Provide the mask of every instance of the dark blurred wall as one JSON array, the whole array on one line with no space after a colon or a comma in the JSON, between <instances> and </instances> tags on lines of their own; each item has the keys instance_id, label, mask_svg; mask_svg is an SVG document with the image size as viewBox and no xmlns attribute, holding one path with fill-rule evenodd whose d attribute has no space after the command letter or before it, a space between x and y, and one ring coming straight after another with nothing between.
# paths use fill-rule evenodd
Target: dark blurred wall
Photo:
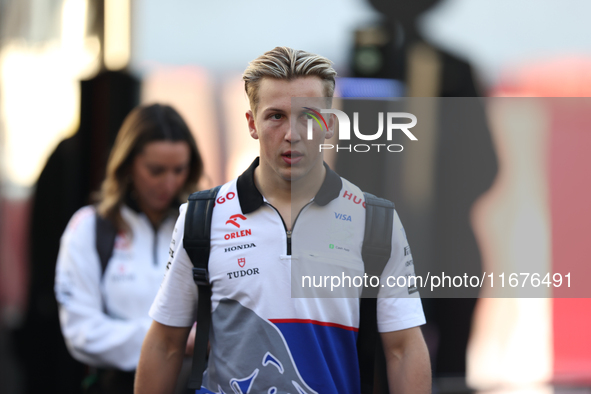
<instances>
[{"instance_id":1,"label":"dark blurred wall","mask_svg":"<svg viewBox=\"0 0 591 394\"><path fill-rule=\"evenodd\" d=\"M432 123L431 136L417 135L419 142L405 140L404 152L367 155L338 153L336 166L339 173L355 182L363 189L394 201L407 233L417 267L417 275L426 275L427 271L464 272L478 274L481 270L481 257L470 222L470 210L475 201L491 186L497 171L497 162L483 106L475 97L479 96L471 67L467 62L435 47L423 40L416 28L417 17L439 1L433 0L403 2L399 0L370 0L370 4L383 14L384 20L374 26L357 31L351 61L352 77L396 79L404 83L407 97L473 98L440 100L418 99L409 100L419 121ZM466 352L476 298L453 299L422 299L428 323L423 328L431 354L435 377L466 377ZM422 195L412 189L417 182L427 182L428 195ZM376 124L360 124L360 129L375 131ZM391 110L382 106L374 112Z\"/></svg>"},{"instance_id":2,"label":"dark blurred wall","mask_svg":"<svg viewBox=\"0 0 591 394\"><path fill-rule=\"evenodd\" d=\"M123 72L103 72L93 79L81 82L81 100L80 127L75 135L61 142L49 158L38 180L33 200L30 227L30 278L29 301L24 324L16 333L17 352L25 374L26 393L80 393L81 382L86 373L86 367L73 360L66 349L60 330L57 305L54 294L54 277L60 237L73 213L83 206L91 203L91 193L98 190L103 178L108 154L124 118L139 102L139 81Z\"/></svg>"}]
</instances>

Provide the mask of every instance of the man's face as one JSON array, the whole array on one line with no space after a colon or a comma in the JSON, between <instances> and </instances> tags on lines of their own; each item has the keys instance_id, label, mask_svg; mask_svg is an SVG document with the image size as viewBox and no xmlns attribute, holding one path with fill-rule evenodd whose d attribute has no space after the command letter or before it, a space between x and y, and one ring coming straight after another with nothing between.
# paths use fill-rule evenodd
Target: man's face
<instances>
[{"instance_id":1,"label":"man's face","mask_svg":"<svg viewBox=\"0 0 591 394\"><path fill-rule=\"evenodd\" d=\"M260 165L265 168L265 173L271 174L286 181L295 181L303 179L312 172L321 170L323 163L322 154L318 146L333 135L333 120L328 121L328 129L314 126L313 139L307 140L307 123L308 117L304 108L292 108L292 98L296 97L305 98L306 107L319 109L327 107L323 97L325 93L322 81L319 77L312 76L298 78L290 81L267 78L262 79L258 92L259 100L256 116L250 111L246 113L251 136L260 141Z\"/></svg>"}]
</instances>

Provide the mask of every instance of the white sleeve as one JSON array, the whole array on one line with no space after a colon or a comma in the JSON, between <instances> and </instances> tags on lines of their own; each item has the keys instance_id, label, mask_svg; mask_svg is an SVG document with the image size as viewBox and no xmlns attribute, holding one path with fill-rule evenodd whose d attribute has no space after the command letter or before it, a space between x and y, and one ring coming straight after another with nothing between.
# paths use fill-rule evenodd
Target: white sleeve
<instances>
[{"instance_id":1,"label":"white sleeve","mask_svg":"<svg viewBox=\"0 0 591 394\"><path fill-rule=\"evenodd\" d=\"M95 244L95 215L93 207L85 207L78 211L71 219L61 239L56 270L55 291L59 307L59 315L62 332L68 349L74 358L91 366L112 367L122 370L133 370L137 367L142 343L151 322L148 316L142 319L118 320L104 314L101 287L101 271L99 259Z\"/></svg>"},{"instance_id":2,"label":"white sleeve","mask_svg":"<svg viewBox=\"0 0 591 394\"><path fill-rule=\"evenodd\" d=\"M391 255L382 275L380 283L387 285L380 290L377 302L378 328L379 332L397 331L425 324L425 319L420 298L417 287L408 284L405 280L409 276L414 276L414 264L405 232L397 212L394 210L394 214ZM406 285L403 286L390 286L397 278L402 278L398 283Z\"/></svg>"},{"instance_id":3,"label":"white sleeve","mask_svg":"<svg viewBox=\"0 0 591 394\"><path fill-rule=\"evenodd\" d=\"M187 204L183 204L180 209L180 213L174 230L170 248L172 252L167 265L166 272L163 281L156 297L151 307L149 314L155 321L165 325L177 327L190 327L195 321L198 296L197 287L193 279L192 271L193 265L183 245L184 227Z\"/></svg>"}]
</instances>

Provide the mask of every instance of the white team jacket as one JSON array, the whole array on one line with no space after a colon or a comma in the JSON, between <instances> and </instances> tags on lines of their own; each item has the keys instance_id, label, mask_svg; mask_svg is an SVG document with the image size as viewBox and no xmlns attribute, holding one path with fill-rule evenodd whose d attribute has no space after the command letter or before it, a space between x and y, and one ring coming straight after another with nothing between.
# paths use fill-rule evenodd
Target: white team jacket
<instances>
[{"instance_id":1,"label":"white team jacket","mask_svg":"<svg viewBox=\"0 0 591 394\"><path fill-rule=\"evenodd\" d=\"M95 244L95 209L90 205L79 210L71 219L62 237L56 270L55 291L59 306L59 314L62 332L69 351L75 359L92 366L115 368L128 371L136 369L143 340L152 321L148 314L149 309L162 281L169 252L169 245L176 218L168 217L156 231L146 216L125 206L120 209L133 234L131 238L121 233L117 235L113 253L101 280L101 268Z\"/></svg>"}]
</instances>

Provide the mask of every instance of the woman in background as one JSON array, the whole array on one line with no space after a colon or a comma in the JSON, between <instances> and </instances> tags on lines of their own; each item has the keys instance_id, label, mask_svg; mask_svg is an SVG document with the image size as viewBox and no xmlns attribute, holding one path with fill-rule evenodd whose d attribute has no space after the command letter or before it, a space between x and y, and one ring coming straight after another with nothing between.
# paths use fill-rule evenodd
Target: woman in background
<instances>
[{"instance_id":1,"label":"woman in background","mask_svg":"<svg viewBox=\"0 0 591 394\"><path fill-rule=\"evenodd\" d=\"M203 170L202 161L191 132L179 114L169 106L155 104L136 108L125 118L110 155L98 205L81 208L71 219L62 237L56 271L55 293L58 301L61 327L68 349L74 358L98 370L85 381L87 392L132 393L134 377L143 340L151 323L148 311L159 288L169 260L169 245L178 213L178 206L194 190Z\"/></svg>"}]
</instances>

